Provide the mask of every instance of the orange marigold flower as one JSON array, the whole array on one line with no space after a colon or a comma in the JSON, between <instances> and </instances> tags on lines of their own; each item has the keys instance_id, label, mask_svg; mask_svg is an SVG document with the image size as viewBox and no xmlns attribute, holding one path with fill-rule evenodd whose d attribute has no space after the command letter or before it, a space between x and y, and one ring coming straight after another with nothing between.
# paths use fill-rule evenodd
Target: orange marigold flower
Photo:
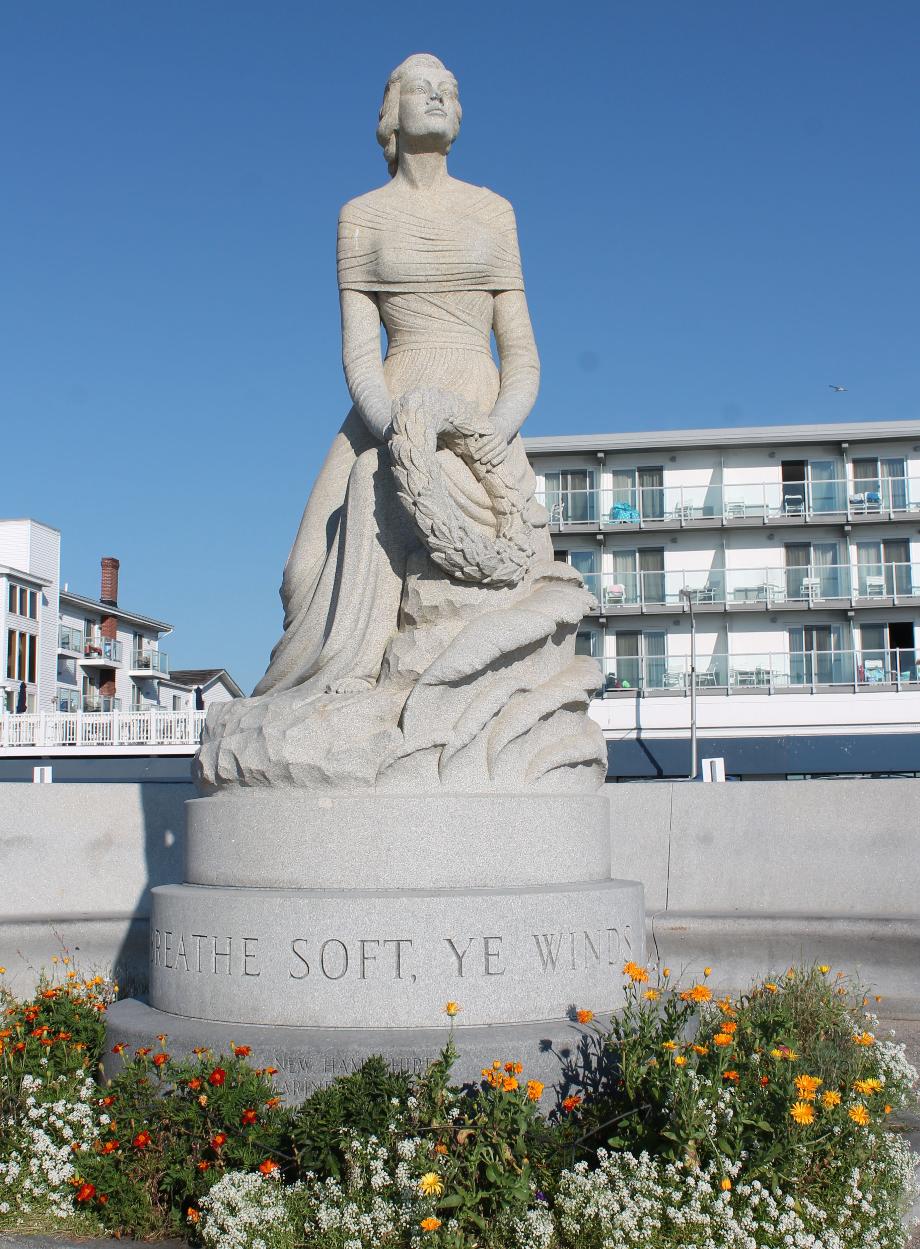
<instances>
[{"instance_id":1,"label":"orange marigold flower","mask_svg":"<svg viewBox=\"0 0 920 1249\"><path fill-rule=\"evenodd\" d=\"M209 1053L209 1049L206 1047L196 1047L193 1049L193 1053L196 1057L200 1057Z\"/></svg>"},{"instance_id":2,"label":"orange marigold flower","mask_svg":"<svg viewBox=\"0 0 920 1249\"><path fill-rule=\"evenodd\" d=\"M265 1159L256 1169L264 1175L270 1175L279 1169L279 1164L272 1159Z\"/></svg>"},{"instance_id":3,"label":"orange marigold flower","mask_svg":"<svg viewBox=\"0 0 920 1249\"><path fill-rule=\"evenodd\" d=\"M233 1046L233 1052L236 1057L246 1057L250 1055L252 1051L250 1046L246 1045Z\"/></svg>"},{"instance_id":4,"label":"orange marigold flower","mask_svg":"<svg viewBox=\"0 0 920 1249\"><path fill-rule=\"evenodd\" d=\"M737 1031L738 1023L731 1021L725 1021L721 1023L719 1031L732 1035Z\"/></svg>"},{"instance_id":5,"label":"orange marigold flower","mask_svg":"<svg viewBox=\"0 0 920 1249\"><path fill-rule=\"evenodd\" d=\"M211 1072L207 1078L209 1084L215 1087L221 1086L225 1083L226 1073L224 1069L216 1066Z\"/></svg>"},{"instance_id":6,"label":"orange marigold flower","mask_svg":"<svg viewBox=\"0 0 920 1249\"><path fill-rule=\"evenodd\" d=\"M740 1079L738 1071L732 1070L728 1070L723 1073L722 1079L725 1080L737 1083Z\"/></svg>"},{"instance_id":7,"label":"orange marigold flower","mask_svg":"<svg viewBox=\"0 0 920 1249\"><path fill-rule=\"evenodd\" d=\"M440 1220L434 1216L429 1216L420 1221L420 1228L426 1232L432 1232L438 1230L442 1225Z\"/></svg>"},{"instance_id":8,"label":"orange marigold flower","mask_svg":"<svg viewBox=\"0 0 920 1249\"><path fill-rule=\"evenodd\" d=\"M274 1096L267 1099L265 1103L266 1107L272 1109L276 1108L280 1103L282 1099L278 1096Z\"/></svg>"},{"instance_id":9,"label":"orange marigold flower","mask_svg":"<svg viewBox=\"0 0 920 1249\"><path fill-rule=\"evenodd\" d=\"M96 1193L96 1188L92 1183L84 1182L80 1184L75 1195L76 1201L82 1203L92 1200Z\"/></svg>"},{"instance_id":10,"label":"orange marigold flower","mask_svg":"<svg viewBox=\"0 0 920 1249\"><path fill-rule=\"evenodd\" d=\"M821 1094L821 1102L826 1108L831 1109L839 1105L841 1101L841 1095L838 1091L832 1090L828 1090Z\"/></svg>"},{"instance_id":11,"label":"orange marigold flower","mask_svg":"<svg viewBox=\"0 0 920 1249\"><path fill-rule=\"evenodd\" d=\"M102 1154L108 1154L113 1152L119 1147L119 1141L110 1139L103 1144L102 1149Z\"/></svg>"},{"instance_id":12,"label":"orange marigold flower","mask_svg":"<svg viewBox=\"0 0 920 1249\"><path fill-rule=\"evenodd\" d=\"M790 1109L790 1115L799 1125L808 1125L814 1122L815 1113L813 1105L809 1101L797 1100Z\"/></svg>"},{"instance_id":13,"label":"orange marigold flower","mask_svg":"<svg viewBox=\"0 0 920 1249\"><path fill-rule=\"evenodd\" d=\"M576 1016L577 1022L584 1025L590 1023L594 1017L593 1011L586 1009L581 1009L577 1011Z\"/></svg>"},{"instance_id":14,"label":"orange marigold flower","mask_svg":"<svg viewBox=\"0 0 920 1249\"><path fill-rule=\"evenodd\" d=\"M634 983L644 983L648 981L649 977L647 969L632 961L628 961L623 968L623 974L627 976Z\"/></svg>"},{"instance_id":15,"label":"orange marigold flower","mask_svg":"<svg viewBox=\"0 0 920 1249\"><path fill-rule=\"evenodd\" d=\"M270 1076L272 1076L278 1072L278 1068L272 1066L268 1066L263 1069L263 1074Z\"/></svg>"},{"instance_id":16,"label":"orange marigold flower","mask_svg":"<svg viewBox=\"0 0 920 1249\"><path fill-rule=\"evenodd\" d=\"M873 1046L875 1043L875 1038L873 1034L867 1031L865 1031L854 1036L854 1043L860 1046L869 1047Z\"/></svg>"},{"instance_id":17,"label":"orange marigold flower","mask_svg":"<svg viewBox=\"0 0 920 1249\"><path fill-rule=\"evenodd\" d=\"M222 1132L218 1132L211 1138L209 1143L212 1149L218 1150L226 1143L227 1135Z\"/></svg>"},{"instance_id":18,"label":"orange marigold flower","mask_svg":"<svg viewBox=\"0 0 920 1249\"><path fill-rule=\"evenodd\" d=\"M141 1047L135 1050L135 1055L139 1057L145 1057L151 1053L151 1047Z\"/></svg>"},{"instance_id":19,"label":"orange marigold flower","mask_svg":"<svg viewBox=\"0 0 920 1249\"><path fill-rule=\"evenodd\" d=\"M713 1043L719 1047L726 1047L732 1044L733 1038L730 1034L720 1031L713 1038Z\"/></svg>"},{"instance_id":20,"label":"orange marigold flower","mask_svg":"<svg viewBox=\"0 0 920 1249\"><path fill-rule=\"evenodd\" d=\"M761 1087L766 1087L769 1083L769 1077L765 1075L762 1075L759 1080Z\"/></svg>"},{"instance_id":21,"label":"orange marigold flower","mask_svg":"<svg viewBox=\"0 0 920 1249\"><path fill-rule=\"evenodd\" d=\"M536 1102L540 1100L544 1091L544 1083L533 1079L528 1081L526 1086L527 1096L530 1101Z\"/></svg>"},{"instance_id":22,"label":"orange marigold flower","mask_svg":"<svg viewBox=\"0 0 920 1249\"><path fill-rule=\"evenodd\" d=\"M197 1170L204 1172L210 1169L210 1162L206 1160L202 1160L197 1163Z\"/></svg>"},{"instance_id":23,"label":"orange marigold flower","mask_svg":"<svg viewBox=\"0 0 920 1249\"><path fill-rule=\"evenodd\" d=\"M125 1043L117 1043L112 1049L112 1053L120 1055L124 1053L126 1048Z\"/></svg>"},{"instance_id":24,"label":"orange marigold flower","mask_svg":"<svg viewBox=\"0 0 920 1249\"><path fill-rule=\"evenodd\" d=\"M561 1102L563 1110L567 1113L573 1112L582 1102L582 1097L579 1095L569 1095Z\"/></svg>"},{"instance_id":25,"label":"orange marigold flower","mask_svg":"<svg viewBox=\"0 0 920 1249\"><path fill-rule=\"evenodd\" d=\"M134 1136L132 1142L133 1146L140 1149L145 1148L150 1145L152 1139L149 1133L145 1131L143 1131Z\"/></svg>"},{"instance_id":26,"label":"orange marigold flower","mask_svg":"<svg viewBox=\"0 0 920 1249\"><path fill-rule=\"evenodd\" d=\"M502 1083L502 1090L505 1092L511 1092L517 1090L519 1086L518 1080L513 1076L504 1076Z\"/></svg>"},{"instance_id":27,"label":"orange marigold flower","mask_svg":"<svg viewBox=\"0 0 920 1249\"><path fill-rule=\"evenodd\" d=\"M152 1060L155 1066L161 1067L169 1061L170 1056L166 1051L155 1054Z\"/></svg>"},{"instance_id":28,"label":"orange marigold flower","mask_svg":"<svg viewBox=\"0 0 920 1249\"><path fill-rule=\"evenodd\" d=\"M197 1224L200 1220L200 1212L193 1207L189 1207L186 1212L186 1216L188 1221L193 1224Z\"/></svg>"},{"instance_id":29,"label":"orange marigold flower","mask_svg":"<svg viewBox=\"0 0 920 1249\"><path fill-rule=\"evenodd\" d=\"M202 1082L201 1078L195 1077L188 1081L188 1087L194 1091L196 1091L201 1088Z\"/></svg>"},{"instance_id":30,"label":"orange marigold flower","mask_svg":"<svg viewBox=\"0 0 920 1249\"><path fill-rule=\"evenodd\" d=\"M852 1121L858 1125L864 1127L869 1125L870 1121L869 1111L863 1103L858 1103L848 1108L847 1113Z\"/></svg>"},{"instance_id":31,"label":"orange marigold flower","mask_svg":"<svg viewBox=\"0 0 920 1249\"><path fill-rule=\"evenodd\" d=\"M167 1034L157 1034L156 1038L162 1045L167 1039Z\"/></svg>"},{"instance_id":32,"label":"orange marigold flower","mask_svg":"<svg viewBox=\"0 0 920 1249\"><path fill-rule=\"evenodd\" d=\"M706 986L702 984L697 984L690 989L681 993L680 997L682 1001L705 1002L711 1000L713 995L711 990Z\"/></svg>"},{"instance_id":33,"label":"orange marigold flower","mask_svg":"<svg viewBox=\"0 0 920 1249\"><path fill-rule=\"evenodd\" d=\"M692 1047L695 1053L701 1056L707 1055L709 1051L707 1046L703 1046L695 1043Z\"/></svg>"},{"instance_id":34,"label":"orange marigold flower","mask_svg":"<svg viewBox=\"0 0 920 1249\"><path fill-rule=\"evenodd\" d=\"M243 1126L248 1126L254 1124L257 1120L258 1117L255 1109L248 1108L243 1111L241 1118L241 1122Z\"/></svg>"},{"instance_id":35,"label":"orange marigold flower","mask_svg":"<svg viewBox=\"0 0 920 1249\"><path fill-rule=\"evenodd\" d=\"M437 1142L434 1146L433 1152L439 1155L446 1155L448 1152L448 1148L446 1144L442 1142Z\"/></svg>"}]
</instances>

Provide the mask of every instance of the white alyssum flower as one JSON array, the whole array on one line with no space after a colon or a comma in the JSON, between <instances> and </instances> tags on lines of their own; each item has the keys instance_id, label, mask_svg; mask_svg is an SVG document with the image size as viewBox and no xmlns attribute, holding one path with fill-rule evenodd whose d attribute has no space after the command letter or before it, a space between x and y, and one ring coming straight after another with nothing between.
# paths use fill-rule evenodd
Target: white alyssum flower
<instances>
[{"instance_id":1,"label":"white alyssum flower","mask_svg":"<svg viewBox=\"0 0 920 1249\"><path fill-rule=\"evenodd\" d=\"M8 1117L0 1127L0 1135L8 1144L0 1160L0 1188L6 1189L0 1214L12 1225L22 1216L40 1212L62 1220L74 1215L72 1180L77 1174L78 1153L97 1138L97 1121L94 1103L96 1088L91 1079L76 1080L63 1076L47 1080L33 1075L24 1075L20 1086L25 1115Z\"/></svg>"},{"instance_id":2,"label":"white alyssum flower","mask_svg":"<svg viewBox=\"0 0 920 1249\"><path fill-rule=\"evenodd\" d=\"M291 1249L297 1239L294 1224L289 1213L289 1203L298 1196L299 1184L285 1190L278 1179L255 1172L230 1171L225 1174L200 1201L201 1215L199 1230L203 1243L210 1249Z\"/></svg>"}]
</instances>

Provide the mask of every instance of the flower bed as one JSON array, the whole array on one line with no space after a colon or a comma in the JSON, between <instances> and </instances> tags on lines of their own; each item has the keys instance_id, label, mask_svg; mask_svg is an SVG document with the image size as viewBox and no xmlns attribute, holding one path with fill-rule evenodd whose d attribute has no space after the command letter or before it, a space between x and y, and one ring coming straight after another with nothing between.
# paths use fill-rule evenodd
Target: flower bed
<instances>
[{"instance_id":1,"label":"flower bed","mask_svg":"<svg viewBox=\"0 0 920 1249\"><path fill-rule=\"evenodd\" d=\"M181 1060L170 1057L166 1034L124 1057L123 1070L107 1085L100 1075L105 1010L116 989L100 977L82 978L64 960L28 1003L4 994L0 1043L0 1229L148 1236L179 1235L211 1249L416 1249L503 1249L900 1249L913 1171L910 1150L896 1127L917 1076L897 1043L881 1036L863 992L827 967L796 967L736 998L714 997L707 977L683 988L665 967L656 971L628 962L625 1007L609 1028L600 1028L589 1011L576 1012L583 1040L554 1091L529 1078L513 1057L488 1058L476 1088L452 1087L453 1027L461 1005L448 1002L444 1051L423 1076L392 1073L379 1058L317 1092L298 1108L285 1107L273 1085L274 1070L253 1068L246 1045L218 1057L204 1048Z\"/></svg>"}]
</instances>

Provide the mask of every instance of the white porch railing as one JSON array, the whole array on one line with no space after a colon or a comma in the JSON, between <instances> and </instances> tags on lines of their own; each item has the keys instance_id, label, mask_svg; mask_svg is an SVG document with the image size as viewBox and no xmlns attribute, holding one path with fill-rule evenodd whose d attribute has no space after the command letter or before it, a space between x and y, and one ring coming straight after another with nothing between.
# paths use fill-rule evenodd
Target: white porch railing
<instances>
[{"instance_id":1,"label":"white porch railing","mask_svg":"<svg viewBox=\"0 0 920 1249\"><path fill-rule=\"evenodd\" d=\"M0 750L30 748L97 748L109 751L119 747L170 747L188 747L191 751L199 745L205 718L205 711L177 711L154 709L139 712L6 714L0 715Z\"/></svg>"}]
</instances>

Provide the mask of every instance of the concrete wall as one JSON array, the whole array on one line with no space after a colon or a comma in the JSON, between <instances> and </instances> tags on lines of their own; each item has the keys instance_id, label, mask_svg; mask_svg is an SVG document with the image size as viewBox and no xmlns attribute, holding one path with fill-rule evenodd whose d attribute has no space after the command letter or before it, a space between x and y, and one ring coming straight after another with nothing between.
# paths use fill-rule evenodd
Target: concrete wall
<instances>
[{"instance_id":1,"label":"concrete wall","mask_svg":"<svg viewBox=\"0 0 920 1249\"><path fill-rule=\"evenodd\" d=\"M645 885L651 951L657 947L663 962L695 972L710 964L717 970L713 981L738 989L755 973L783 969L802 958L856 971L884 998L890 1017L916 1017L920 1011L920 786L917 780L844 781L756 782L719 785L675 783L609 785L613 875L638 876Z\"/></svg>"},{"instance_id":2,"label":"concrete wall","mask_svg":"<svg viewBox=\"0 0 920 1249\"><path fill-rule=\"evenodd\" d=\"M752 976L806 958L859 972L885 997L888 1017L920 1018L920 780L773 782L715 785L670 783L609 785L613 874L645 883L651 955L693 975L712 964L715 986L741 988ZM128 783L72 785L0 785L0 959L15 987L26 988L63 942L78 952L87 969L116 966L123 981L143 985L146 963L146 928L150 886L181 880L185 801L195 795L191 784Z\"/></svg>"}]
</instances>

